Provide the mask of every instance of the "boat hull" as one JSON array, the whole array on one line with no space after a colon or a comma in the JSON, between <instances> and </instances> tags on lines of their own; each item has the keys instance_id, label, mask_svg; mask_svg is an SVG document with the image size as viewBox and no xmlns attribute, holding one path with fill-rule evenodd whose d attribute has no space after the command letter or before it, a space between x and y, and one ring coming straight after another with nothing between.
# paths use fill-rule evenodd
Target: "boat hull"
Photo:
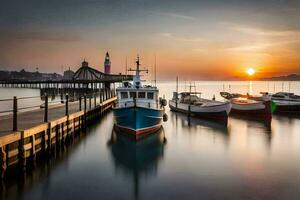
<instances>
[{"instance_id":1,"label":"boat hull","mask_svg":"<svg viewBox=\"0 0 300 200\"><path fill-rule=\"evenodd\" d=\"M232 102L232 106L231 113L233 115L239 115L247 117L251 117L262 118L271 119L272 117L271 101L258 101L260 102L245 104L239 104Z\"/></svg>"},{"instance_id":2,"label":"boat hull","mask_svg":"<svg viewBox=\"0 0 300 200\"><path fill-rule=\"evenodd\" d=\"M164 110L160 109L155 109L140 107L128 107L124 108L114 108L113 112L114 114L115 124L115 128L120 132L121 132L132 135L135 139L138 139L148 134L155 132L159 129L161 128L163 118Z\"/></svg>"},{"instance_id":3,"label":"boat hull","mask_svg":"<svg viewBox=\"0 0 300 200\"><path fill-rule=\"evenodd\" d=\"M198 117L200 118L214 120L218 121L227 122L229 113L231 108L231 104L230 103L226 103L215 106L200 108L201 107L191 105L190 109L188 109L189 104L184 104L178 103L176 107L176 102L172 101L170 101L169 104L170 109L173 111L189 114L192 116Z\"/></svg>"},{"instance_id":4,"label":"boat hull","mask_svg":"<svg viewBox=\"0 0 300 200\"><path fill-rule=\"evenodd\" d=\"M300 102L284 101L274 101L276 105L276 108L275 113L300 113Z\"/></svg>"}]
</instances>

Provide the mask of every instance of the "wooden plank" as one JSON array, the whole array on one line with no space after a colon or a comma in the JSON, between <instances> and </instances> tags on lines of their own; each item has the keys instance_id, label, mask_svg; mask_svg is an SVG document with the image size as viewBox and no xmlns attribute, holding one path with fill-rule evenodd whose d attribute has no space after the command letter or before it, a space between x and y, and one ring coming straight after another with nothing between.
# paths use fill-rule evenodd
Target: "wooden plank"
<instances>
[{"instance_id":1,"label":"wooden plank","mask_svg":"<svg viewBox=\"0 0 300 200\"><path fill-rule=\"evenodd\" d=\"M84 115L84 111L80 111L69 115L69 119L67 120L74 120L72 119L77 118Z\"/></svg>"},{"instance_id":2,"label":"wooden plank","mask_svg":"<svg viewBox=\"0 0 300 200\"><path fill-rule=\"evenodd\" d=\"M21 132L15 132L8 135L5 135L0 137L0 147L2 147L6 145L17 141L21 139Z\"/></svg>"},{"instance_id":3,"label":"wooden plank","mask_svg":"<svg viewBox=\"0 0 300 200\"><path fill-rule=\"evenodd\" d=\"M113 102L117 100L117 97L113 97L113 98L106 100L102 103L100 103L100 106L104 106L105 105Z\"/></svg>"},{"instance_id":4,"label":"wooden plank","mask_svg":"<svg viewBox=\"0 0 300 200\"><path fill-rule=\"evenodd\" d=\"M57 119L48 123L50 123L50 128L52 128L56 126L57 125L59 125L66 122L68 119L67 115L66 117L65 115L64 117Z\"/></svg>"},{"instance_id":5,"label":"wooden plank","mask_svg":"<svg viewBox=\"0 0 300 200\"><path fill-rule=\"evenodd\" d=\"M35 145L41 144L42 142L42 138L39 138L35 140Z\"/></svg>"},{"instance_id":6,"label":"wooden plank","mask_svg":"<svg viewBox=\"0 0 300 200\"><path fill-rule=\"evenodd\" d=\"M31 149L32 147L32 143L28 143L28 144L23 145L24 150L26 151Z\"/></svg>"},{"instance_id":7,"label":"wooden plank","mask_svg":"<svg viewBox=\"0 0 300 200\"><path fill-rule=\"evenodd\" d=\"M7 157L9 158L13 157L19 154L19 149L14 149L9 151L8 150Z\"/></svg>"},{"instance_id":8,"label":"wooden plank","mask_svg":"<svg viewBox=\"0 0 300 200\"><path fill-rule=\"evenodd\" d=\"M39 133L43 131L46 131L48 127L48 123L44 123L42 124L41 124L37 126L33 127L29 129L24 130L23 132L24 136L23 136L24 138L34 135L34 134Z\"/></svg>"}]
</instances>

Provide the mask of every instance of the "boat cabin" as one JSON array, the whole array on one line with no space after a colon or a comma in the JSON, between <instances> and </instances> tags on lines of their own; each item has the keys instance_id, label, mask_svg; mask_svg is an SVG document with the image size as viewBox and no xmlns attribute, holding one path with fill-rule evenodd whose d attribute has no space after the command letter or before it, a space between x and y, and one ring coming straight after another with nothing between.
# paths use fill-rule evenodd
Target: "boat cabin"
<instances>
[{"instance_id":1,"label":"boat cabin","mask_svg":"<svg viewBox=\"0 0 300 200\"><path fill-rule=\"evenodd\" d=\"M151 108L155 108L158 107L158 91L157 87L155 87L147 85L140 87L133 87L131 83L125 82L122 87L120 87L116 89L118 100L118 107L130 107L134 105L134 104L139 106Z\"/></svg>"},{"instance_id":2,"label":"boat cabin","mask_svg":"<svg viewBox=\"0 0 300 200\"><path fill-rule=\"evenodd\" d=\"M173 92L173 96L172 100L175 101L177 100L179 104L180 103L189 104L193 104L195 105L200 104L199 99L200 101L201 95L201 93L199 92L183 92L181 93Z\"/></svg>"}]
</instances>

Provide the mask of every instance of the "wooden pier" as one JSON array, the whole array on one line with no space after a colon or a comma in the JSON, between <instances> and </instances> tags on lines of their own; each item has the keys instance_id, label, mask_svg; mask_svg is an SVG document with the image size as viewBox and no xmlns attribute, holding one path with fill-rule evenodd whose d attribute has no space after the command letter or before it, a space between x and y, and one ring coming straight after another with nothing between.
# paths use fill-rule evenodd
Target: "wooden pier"
<instances>
[{"instance_id":1,"label":"wooden pier","mask_svg":"<svg viewBox=\"0 0 300 200\"><path fill-rule=\"evenodd\" d=\"M50 154L55 154L57 148L60 148L84 132L86 126L94 120L98 119L115 105L116 99L114 90L105 90L100 92L97 103L96 95L92 96L95 97L87 96L80 97L78 101L72 102L68 102L68 94L62 105L48 106L48 96L44 97L44 107L36 110L20 113L13 111L13 115L0 116L0 143L0 169L2 177L4 177L6 170L14 166L20 166L16 168L26 170L27 162L34 163L38 155L43 154L52 155ZM13 128L9 128L9 122L13 122ZM13 102L16 103L18 99L14 98ZM17 109L16 105L13 109Z\"/></svg>"}]
</instances>

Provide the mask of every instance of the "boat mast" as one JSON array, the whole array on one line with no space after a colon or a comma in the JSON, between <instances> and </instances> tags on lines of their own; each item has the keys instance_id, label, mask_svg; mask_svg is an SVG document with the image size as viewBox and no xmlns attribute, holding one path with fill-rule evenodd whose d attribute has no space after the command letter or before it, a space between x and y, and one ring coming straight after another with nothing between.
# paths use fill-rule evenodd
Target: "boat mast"
<instances>
[{"instance_id":1,"label":"boat mast","mask_svg":"<svg viewBox=\"0 0 300 200\"><path fill-rule=\"evenodd\" d=\"M126 75L126 79L127 77L128 68L127 65L127 56L125 57L125 61L126 73L125 71Z\"/></svg>"},{"instance_id":2,"label":"boat mast","mask_svg":"<svg viewBox=\"0 0 300 200\"><path fill-rule=\"evenodd\" d=\"M176 109L178 106L178 75L176 78Z\"/></svg>"},{"instance_id":3,"label":"boat mast","mask_svg":"<svg viewBox=\"0 0 300 200\"><path fill-rule=\"evenodd\" d=\"M136 69L130 69L127 71L135 71L136 73L133 78L133 84L136 88L140 88L142 85L141 86L140 72L145 71L147 74L148 72L148 70L144 70L140 69L140 66L139 55L137 55L136 65Z\"/></svg>"},{"instance_id":4,"label":"boat mast","mask_svg":"<svg viewBox=\"0 0 300 200\"><path fill-rule=\"evenodd\" d=\"M191 87L192 89L191 80L190 82L190 87L189 100L188 111L188 115L190 118L191 106Z\"/></svg>"},{"instance_id":5,"label":"boat mast","mask_svg":"<svg viewBox=\"0 0 300 200\"><path fill-rule=\"evenodd\" d=\"M156 88L156 54L155 55L155 59L154 72L154 82L155 84L154 84Z\"/></svg>"}]
</instances>

